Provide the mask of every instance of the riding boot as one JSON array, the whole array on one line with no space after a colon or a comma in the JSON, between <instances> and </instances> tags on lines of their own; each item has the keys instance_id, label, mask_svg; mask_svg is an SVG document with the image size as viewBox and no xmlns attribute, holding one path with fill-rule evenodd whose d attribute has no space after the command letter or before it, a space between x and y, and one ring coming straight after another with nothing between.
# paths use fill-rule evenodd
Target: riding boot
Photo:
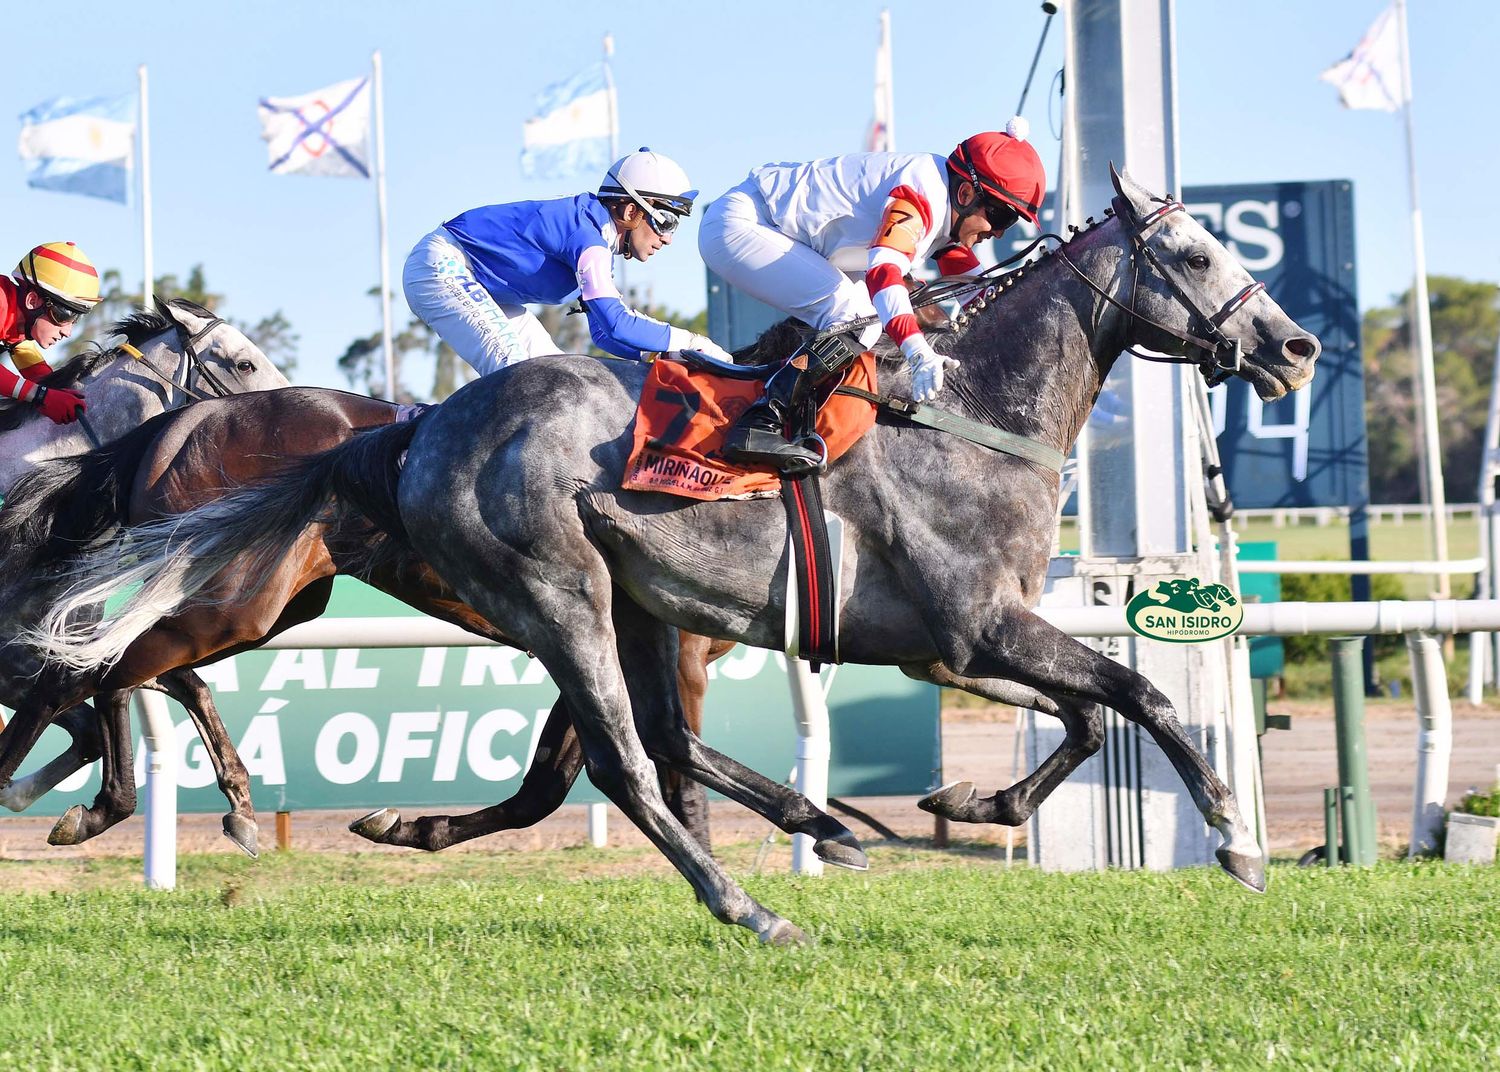
<instances>
[{"instance_id":1,"label":"riding boot","mask_svg":"<svg viewBox=\"0 0 1500 1072\"><path fill-rule=\"evenodd\" d=\"M798 390L799 383L808 373L789 362L767 379L762 396L743 413L726 435L721 454L729 460L742 463L770 466L790 475L817 469L823 460L819 453L788 441L784 434L787 418L792 409L793 399L806 392Z\"/></svg>"}]
</instances>

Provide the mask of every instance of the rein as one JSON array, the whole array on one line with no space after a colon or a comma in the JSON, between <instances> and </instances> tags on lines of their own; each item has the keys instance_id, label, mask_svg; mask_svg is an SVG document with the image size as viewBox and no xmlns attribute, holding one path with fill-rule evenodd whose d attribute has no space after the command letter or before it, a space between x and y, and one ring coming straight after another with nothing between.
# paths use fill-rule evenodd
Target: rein
<instances>
[{"instance_id":1,"label":"rein","mask_svg":"<svg viewBox=\"0 0 1500 1072\"><path fill-rule=\"evenodd\" d=\"M117 348L134 359L141 371L172 391L177 391L193 401L202 401L216 397L223 398L231 393L216 376L199 354L197 347L214 329L226 322L214 316L202 329L190 336L179 326L177 330L182 341L185 358L183 383L177 383L175 377L169 378L160 373L146 361L142 351L128 342L120 344ZM207 393L193 387L187 373L188 368L196 372L200 382L207 382L213 389L212 393ZM171 409L169 393L165 401Z\"/></svg>"}]
</instances>

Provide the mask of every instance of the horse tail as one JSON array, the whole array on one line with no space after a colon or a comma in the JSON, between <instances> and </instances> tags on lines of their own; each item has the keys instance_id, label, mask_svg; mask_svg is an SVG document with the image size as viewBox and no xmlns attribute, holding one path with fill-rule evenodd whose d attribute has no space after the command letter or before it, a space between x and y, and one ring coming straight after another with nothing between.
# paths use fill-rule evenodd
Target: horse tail
<instances>
[{"instance_id":1,"label":"horse tail","mask_svg":"<svg viewBox=\"0 0 1500 1072\"><path fill-rule=\"evenodd\" d=\"M68 586L23 638L47 661L79 672L113 664L138 637L161 620L192 607L224 604L257 587L253 578L270 576L272 566L287 555L312 524L336 525L354 516L364 517L400 547L409 546L396 501L400 464L420 422L419 418L356 435L337 447L294 463L267 480L251 484L185 513L120 530L114 538L75 558L67 567ZM219 596L203 594L233 566L245 584L219 587ZM99 605L127 591L120 605L98 618Z\"/></svg>"},{"instance_id":2,"label":"horse tail","mask_svg":"<svg viewBox=\"0 0 1500 1072\"><path fill-rule=\"evenodd\" d=\"M21 590L35 591L61 562L92 549L127 522L130 491L140 465L172 413L162 413L101 448L81 454L40 462L24 475L6 493L0 516L0 546L4 555L4 591L0 593L0 601L9 605Z\"/></svg>"}]
</instances>

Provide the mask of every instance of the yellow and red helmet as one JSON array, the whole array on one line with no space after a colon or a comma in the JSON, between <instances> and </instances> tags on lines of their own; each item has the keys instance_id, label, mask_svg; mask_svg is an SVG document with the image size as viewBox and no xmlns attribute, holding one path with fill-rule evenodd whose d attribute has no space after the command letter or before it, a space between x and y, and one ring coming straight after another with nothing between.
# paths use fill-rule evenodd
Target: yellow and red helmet
<instances>
[{"instance_id":1,"label":"yellow and red helmet","mask_svg":"<svg viewBox=\"0 0 1500 1072\"><path fill-rule=\"evenodd\" d=\"M85 312L100 300L100 286L98 273L92 261L73 242L55 242L39 245L27 253L17 266L13 275L17 281L33 286L58 303L79 313Z\"/></svg>"},{"instance_id":2,"label":"yellow and red helmet","mask_svg":"<svg viewBox=\"0 0 1500 1072\"><path fill-rule=\"evenodd\" d=\"M1012 120L1006 132L983 132L964 139L948 157L948 168L958 179L967 180L981 193L1011 206L1023 218L1035 225L1046 190L1045 169L1035 149L1026 140L1024 121Z\"/></svg>"}]
</instances>

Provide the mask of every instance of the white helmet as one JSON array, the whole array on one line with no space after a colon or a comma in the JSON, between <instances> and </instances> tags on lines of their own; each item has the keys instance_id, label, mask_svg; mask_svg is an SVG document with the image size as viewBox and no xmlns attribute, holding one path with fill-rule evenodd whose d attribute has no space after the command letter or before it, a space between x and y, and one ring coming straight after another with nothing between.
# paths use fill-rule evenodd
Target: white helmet
<instances>
[{"instance_id":1,"label":"white helmet","mask_svg":"<svg viewBox=\"0 0 1500 1072\"><path fill-rule=\"evenodd\" d=\"M690 188L690 181L681 167L670 158L642 147L639 151L627 154L610 167L599 188L598 195L602 198L629 199L639 205L659 230L676 228L677 217L690 215L699 190Z\"/></svg>"}]
</instances>

